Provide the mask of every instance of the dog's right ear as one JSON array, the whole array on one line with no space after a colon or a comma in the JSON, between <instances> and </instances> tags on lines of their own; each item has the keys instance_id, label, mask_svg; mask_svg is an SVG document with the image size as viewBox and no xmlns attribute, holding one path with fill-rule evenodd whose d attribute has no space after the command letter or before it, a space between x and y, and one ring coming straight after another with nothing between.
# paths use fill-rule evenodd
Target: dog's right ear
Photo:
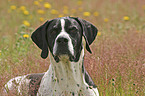
<instances>
[{"instance_id":1,"label":"dog's right ear","mask_svg":"<svg viewBox=\"0 0 145 96\"><path fill-rule=\"evenodd\" d=\"M52 20L48 21L47 21L33 32L31 36L33 42L42 50L41 55L42 58L44 59L48 57L48 51L49 53L48 48L47 39L46 35L47 33L47 29L49 25Z\"/></svg>"},{"instance_id":2,"label":"dog's right ear","mask_svg":"<svg viewBox=\"0 0 145 96\"><path fill-rule=\"evenodd\" d=\"M72 17L70 18L73 18L81 25L83 33L83 35L85 39L86 43L86 48L88 52L92 53L90 48L89 45L91 45L91 44L95 39L97 35L98 31L98 30L94 25L87 21L83 19L76 17L78 18Z\"/></svg>"}]
</instances>

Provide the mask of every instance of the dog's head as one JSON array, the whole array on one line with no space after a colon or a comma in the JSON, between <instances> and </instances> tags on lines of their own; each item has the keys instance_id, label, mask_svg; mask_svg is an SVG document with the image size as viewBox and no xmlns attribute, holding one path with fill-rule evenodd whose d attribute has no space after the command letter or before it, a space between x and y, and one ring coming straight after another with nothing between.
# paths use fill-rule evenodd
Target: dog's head
<instances>
[{"instance_id":1,"label":"dog's head","mask_svg":"<svg viewBox=\"0 0 145 96\"><path fill-rule=\"evenodd\" d=\"M58 18L50 20L46 22L33 32L32 36L31 37L34 43L42 50L41 55L42 58L47 58L48 54L48 49L49 49L56 62L59 62L61 56L65 55L69 57L70 61L77 62L79 59L81 51L83 47L82 42L82 37L84 37L86 42L86 47L87 51L91 52L89 45L93 42L97 34L97 30L98 31L96 27L87 21L84 20L79 18L71 17L61 17L63 18Z\"/></svg>"}]
</instances>

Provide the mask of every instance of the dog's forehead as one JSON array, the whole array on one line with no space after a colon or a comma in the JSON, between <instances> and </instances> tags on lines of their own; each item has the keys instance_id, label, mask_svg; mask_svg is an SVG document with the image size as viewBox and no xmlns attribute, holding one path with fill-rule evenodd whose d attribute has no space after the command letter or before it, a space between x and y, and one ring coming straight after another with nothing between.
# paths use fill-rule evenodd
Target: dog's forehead
<instances>
[{"instance_id":1,"label":"dog's forehead","mask_svg":"<svg viewBox=\"0 0 145 96\"><path fill-rule=\"evenodd\" d=\"M65 19L64 17L65 24L70 25L78 25L78 23L75 19L71 18L67 18ZM63 19L63 18L62 17L62 19Z\"/></svg>"},{"instance_id":2,"label":"dog's forehead","mask_svg":"<svg viewBox=\"0 0 145 96\"><path fill-rule=\"evenodd\" d=\"M63 20L65 24L65 27L74 25L78 26L79 24L76 20L72 18L62 17L63 18L59 18L53 19L53 21L51 25L54 26L58 26L56 27L61 26Z\"/></svg>"}]
</instances>

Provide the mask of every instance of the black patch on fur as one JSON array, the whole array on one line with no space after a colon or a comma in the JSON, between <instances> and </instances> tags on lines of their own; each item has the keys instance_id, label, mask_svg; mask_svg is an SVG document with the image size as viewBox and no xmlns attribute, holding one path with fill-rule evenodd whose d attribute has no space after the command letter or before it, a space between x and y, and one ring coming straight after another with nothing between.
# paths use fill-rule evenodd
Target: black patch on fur
<instances>
[{"instance_id":1,"label":"black patch on fur","mask_svg":"<svg viewBox=\"0 0 145 96\"><path fill-rule=\"evenodd\" d=\"M72 94L72 96L74 96L75 95L73 91Z\"/></svg>"},{"instance_id":2,"label":"black patch on fur","mask_svg":"<svg viewBox=\"0 0 145 96\"><path fill-rule=\"evenodd\" d=\"M41 80L44 75L44 73L38 73L34 74L30 74L26 76L28 77L25 78L30 79L29 88L29 92L27 93L31 96L36 96L39 88L40 86Z\"/></svg>"},{"instance_id":3,"label":"black patch on fur","mask_svg":"<svg viewBox=\"0 0 145 96\"><path fill-rule=\"evenodd\" d=\"M96 88L96 86L88 73L85 69L84 64L84 59L83 61L82 68L82 72L85 77L85 79L86 83L90 86L93 86L93 88Z\"/></svg>"},{"instance_id":4,"label":"black patch on fur","mask_svg":"<svg viewBox=\"0 0 145 96\"><path fill-rule=\"evenodd\" d=\"M93 88L96 88L96 86L90 76L86 70L85 72L85 79L86 83L90 86L93 86Z\"/></svg>"},{"instance_id":5,"label":"black patch on fur","mask_svg":"<svg viewBox=\"0 0 145 96\"><path fill-rule=\"evenodd\" d=\"M83 74L85 70L84 69L84 63L82 65L82 72ZM82 61L84 62L84 60Z\"/></svg>"},{"instance_id":6,"label":"black patch on fur","mask_svg":"<svg viewBox=\"0 0 145 96\"><path fill-rule=\"evenodd\" d=\"M88 87L85 88L88 89Z\"/></svg>"},{"instance_id":7,"label":"black patch on fur","mask_svg":"<svg viewBox=\"0 0 145 96\"><path fill-rule=\"evenodd\" d=\"M76 85L79 87L79 84Z\"/></svg>"}]
</instances>

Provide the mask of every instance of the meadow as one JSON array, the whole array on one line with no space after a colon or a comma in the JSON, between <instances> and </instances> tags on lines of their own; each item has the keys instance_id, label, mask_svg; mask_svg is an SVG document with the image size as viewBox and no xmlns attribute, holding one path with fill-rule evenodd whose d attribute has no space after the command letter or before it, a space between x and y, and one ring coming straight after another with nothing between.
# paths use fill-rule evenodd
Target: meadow
<instances>
[{"instance_id":1,"label":"meadow","mask_svg":"<svg viewBox=\"0 0 145 96\"><path fill-rule=\"evenodd\" d=\"M92 54L85 51L85 65L86 69L89 73L93 79L99 90L100 96L145 96L145 1L143 0L68 0L7 0L0 0L0 83L0 90L1 90L5 83L11 78L21 75L44 72L49 68L49 58L43 60L40 56L41 51L32 41L30 37L32 32L47 20L60 17L67 16L73 16L82 18L93 23L99 30L98 35L94 42L91 46ZM0 92L0 96L3 96L3 94Z\"/></svg>"}]
</instances>

